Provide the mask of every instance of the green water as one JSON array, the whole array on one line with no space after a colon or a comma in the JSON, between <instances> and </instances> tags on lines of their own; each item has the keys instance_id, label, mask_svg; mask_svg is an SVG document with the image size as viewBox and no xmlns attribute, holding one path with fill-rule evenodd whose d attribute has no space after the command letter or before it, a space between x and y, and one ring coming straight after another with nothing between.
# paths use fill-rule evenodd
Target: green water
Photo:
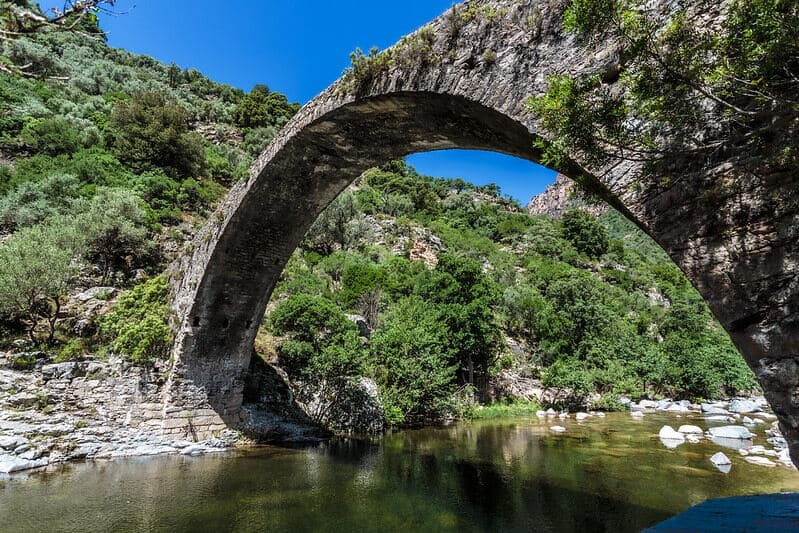
<instances>
[{"instance_id":1,"label":"green water","mask_svg":"<svg viewBox=\"0 0 799 533\"><path fill-rule=\"evenodd\" d=\"M603 531L612 532L637 531L711 497L799 490L799 474L785 467L767 468L746 463L736 452L711 443L684 444L673 450L665 449L656 436L661 426L693 422L707 428L701 419L650 414L640 422L623 413L585 421L541 422L532 417L466 423L447 428L405 431L370 441L346 439L300 448L265 447L250 451L191 458L174 456L67 465L49 472L0 481L0 530L13 532L82 531L345 531ZM730 474L719 473L707 459L721 449L734 461ZM556 436L547 427L557 422L569 430ZM762 425L754 444L766 444Z\"/></svg>"}]
</instances>

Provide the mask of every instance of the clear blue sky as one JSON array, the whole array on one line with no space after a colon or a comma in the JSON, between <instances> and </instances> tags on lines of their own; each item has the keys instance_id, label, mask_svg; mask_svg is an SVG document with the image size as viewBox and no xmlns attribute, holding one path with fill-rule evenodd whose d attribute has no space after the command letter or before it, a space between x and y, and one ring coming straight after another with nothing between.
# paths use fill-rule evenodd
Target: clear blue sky
<instances>
[{"instance_id":1,"label":"clear blue sky","mask_svg":"<svg viewBox=\"0 0 799 533\"><path fill-rule=\"evenodd\" d=\"M403 1L347 0L117 0L115 11L125 14L102 17L102 26L109 34L109 44L187 68L196 68L214 80L232 85L248 91L257 83L265 83L272 89L286 94L290 100L305 103L337 79L349 63L349 53L357 47L366 50L373 46L385 48L451 7L452 0L407 0ZM531 163L502 155L479 152L448 151L414 155L408 159L420 172L436 176L457 177L481 184L493 181L501 186L503 191L524 203L555 179L554 173ZM63 0L41 1L43 8L63 4Z\"/></svg>"}]
</instances>

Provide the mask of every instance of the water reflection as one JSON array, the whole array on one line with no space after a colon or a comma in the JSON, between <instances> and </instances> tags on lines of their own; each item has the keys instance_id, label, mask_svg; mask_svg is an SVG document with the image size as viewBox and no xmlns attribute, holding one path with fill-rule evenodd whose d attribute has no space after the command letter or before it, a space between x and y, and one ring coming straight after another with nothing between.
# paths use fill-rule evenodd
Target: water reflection
<instances>
[{"instance_id":1,"label":"water reflection","mask_svg":"<svg viewBox=\"0 0 799 533\"><path fill-rule=\"evenodd\" d=\"M665 420L653 414L642 421L620 415L578 423L566 422L567 432L554 435L543 421L526 419L457 425L450 428L407 431L372 440L342 439L302 448L263 448L252 452L196 458L164 457L71 466L25 480L0 481L0 514L5 522L0 529L14 531L393 531L636 531L710 497L799 489L796 473L787 469L764 470L735 456L730 474L718 472L708 458L719 449L713 442L687 443L674 450L664 449L657 435Z\"/></svg>"}]
</instances>

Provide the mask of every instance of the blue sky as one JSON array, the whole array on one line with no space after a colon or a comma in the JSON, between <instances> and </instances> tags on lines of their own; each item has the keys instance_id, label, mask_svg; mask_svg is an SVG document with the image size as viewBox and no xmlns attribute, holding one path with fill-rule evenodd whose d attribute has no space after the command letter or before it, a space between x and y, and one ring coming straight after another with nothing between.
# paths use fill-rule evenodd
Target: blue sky
<instances>
[{"instance_id":1,"label":"blue sky","mask_svg":"<svg viewBox=\"0 0 799 533\"><path fill-rule=\"evenodd\" d=\"M452 0L413 0L401 2L389 2L358 0L117 0L115 11L121 15L103 17L102 26L108 32L110 45L154 57L168 63L174 62L184 68L196 68L214 80L233 85L247 91L257 83L264 83L274 90L285 93L290 100L305 103L339 77L349 63L349 53L357 47L366 50L373 46L385 48L451 7ZM459 177L480 184L495 182L507 193L524 203L555 179L554 173L528 162L502 155L479 152L449 151L414 155L408 159L420 172L436 176ZM63 5L63 0L41 1L41 6Z\"/></svg>"}]
</instances>

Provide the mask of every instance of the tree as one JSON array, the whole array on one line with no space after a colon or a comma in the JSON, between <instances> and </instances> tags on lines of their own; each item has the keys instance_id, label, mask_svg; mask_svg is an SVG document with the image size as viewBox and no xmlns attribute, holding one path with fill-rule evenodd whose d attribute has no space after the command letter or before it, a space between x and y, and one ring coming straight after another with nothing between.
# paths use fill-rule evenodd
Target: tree
<instances>
[{"instance_id":1,"label":"tree","mask_svg":"<svg viewBox=\"0 0 799 533\"><path fill-rule=\"evenodd\" d=\"M234 112L235 121L242 128L254 128L274 126L281 126L291 118L301 107L296 103L289 103L285 95L275 92L271 92L266 85L256 85L251 92L244 96L238 104Z\"/></svg>"},{"instance_id":2,"label":"tree","mask_svg":"<svg viewBox=\"0 0 799 533\"><path fill-rule=\"evenodd\" d=\"M394 306L384 322L375 332L370 341L370 349L388 422L395 425L446 412L454 387L456 366L451 363L449 334L437 309L418 297L412 297L400 301Z\"/></svg>"},{"instance_id":3,"label":"tree","mask_svg":"<svg viewBox=\"0 0 799 533\"><path fill-rule=\"evenodd\" d=\"M577 209L573 209L564 214L562 221L564 238L570 242L578 252L582 253L591 258L596 259L607 252L610 244L607 229L597 219L587 212Z\"/></svg>"},{"instance_id":4,"label":"tree","mask_svg":"<svg viewBox=\"0 0 799 533\"><path fill-rule=\"evenodd\" d=\"M500 334L491 306L496 298L496 288L488 277L483 273L481 265L473 260L458 257L451 254L444 254L439 257L439 261L434 271L420 284L418 291L425 299L439 305L441 319L448 329L451 352L461 371L462 379L465 383L475 385L475 370L481 371L484 376L498 351Z\"/></svg>"},{"instance_id":5,"label":"tree","mask_svg":"<svg viewBox=\"0 0 799 533\"><path fill-rule=\"evenodd\" d=\"M601 166L614 159L644 162L652 172L662 167L664 174L673 158L678 158L680 168L702 168L706 165L718 166L718 159L751 160L758 170L766 163L787 170L795 168L799 150L797 127L799 83L799 7L794 0L735 0L729 4L722 26L705 25L681 3L666 17L639 0L570 0L563 17L564 28L586 47L599 43L617 42L618 58L603 72L579 78L562 75L550 77L547 94L528 100L529 107L552 137L536 143L544 152L543 163L557 167L566 164L570 155L579 152L588 163ZM773 123L781 124L780 134L774 135Z\"/></svg>"},{"instance_id":6,"label":"tree","mask_svg":"<svg viewBox=\"0 0 799 533\"><path fill-rule=\"evenodd\" d=\"M338 196L319 216L308 231L304 239L304 246L317 251L327 256L334 251L336 245L343 249L348 243L348 227L351 220L357 215L358 211L353 194L347 191Z\"/></svg>"},{"instance_id":7,"label":"tree","mask_svg":"<svg viewBox=\"0 0 799 533\"><path fill-rule=\"evenodd\" d=\"M65 2L63 10L52 8L50 17L41 12L38 6L27 0L0 0L0 45L24 37L46 32L61 31L71 31L97 35L105 41L105 35L99 27L97 14L101 12L109 12L108 7L114 7L115 0L73 0ZM0 72L32 75L30 64L15 64L0 53Z\"/></svg>"},{"instance_id":8,"label":"tree","mask_svg":"<svg viewBox=\"0 0 799 533\"><path fill-rule=\"evenodd\" d=\"M107 340L112 351L137 363L148 364L167 355L172 342L172 334L169 324L170 309L168 304L169 286L164 276L157 276L146 281L123 294L111 312L103 317L100 322L101 336Z\"/></svg>"},{"instance_id":9,"label":"tree","mask_svg":"<svg viewBox=\"0 0 799 533\"><path fill-rule=\"evenodd\" d=\"M197 176L204 168L205 154L202 137L190 130L190 118L188 112L178 103L164 93L155 91L148 91L136 95L129 100L117 103L111 115L109 138L113 151L117 158L138 172L162 169L172 178Z\"/></svg>"},{"instance_id":10,"label":"tree","mask_svg":"<svg viewBox=\"0 0 799 533\"><path fill-rule=\"evenodd\" d=\"M108 283L110 275L114 270L135 268L147 249L147 231L145 227L145 213L141 206L143 200L130 191L114 189L103 189L93 199L86 212L77 217L76 226L86 243L85 254L87 258L99 264L102 277L100 282L104 285Z\"/></svg>"},{"instance_id":11,"label":"tree","mask_svg":"<svg viewBox=\"0 0 799 533\"><path fill-rule=\"evenodd\" d=\"M78 268L74 260L78 240L71 226L59 219L21 230L0 245L0 262L3 266L0 270L0 314L28 321L28 333L32 341L36 341L36 330L42 320L46 321L48 327L47 344L53 344L56 325L64 298L72 284Z\"/></svg>"},{"instance_id":12,"label":"tree","mask_svg":"<svg viewBox=\"0 0 799 533\"><path fill-rule=\"evenodd\" d=\"M360 341L355 323L349 320L336 305L324 298L302 294L292 296L278 306L269 317L273 333L286 336L278 350L278 361L293 379L307 382L311 386L302 388L300 400L314 405L313 417L320 422L327 420L329 412L337 407L352 379L362 374L365 361L365 353Z\"/></svg>"},{"instance_id":13,"label":"tree","mask_svg":"<svg viewBox=\"0 0 799 533\"><path fill-rule=\"evenodd\" d=\"M288 336L279 349L280 362L291 376L317 380L325 380L331 383L335 383L358 374L362 363L362 350L358 341L357 328L333 302L321 297L304 294L297 294L290 297L276 308L270 316L270 321L273 333ZM342 345L349 349L341 350Z\"/></svg>"}]
</instances>

